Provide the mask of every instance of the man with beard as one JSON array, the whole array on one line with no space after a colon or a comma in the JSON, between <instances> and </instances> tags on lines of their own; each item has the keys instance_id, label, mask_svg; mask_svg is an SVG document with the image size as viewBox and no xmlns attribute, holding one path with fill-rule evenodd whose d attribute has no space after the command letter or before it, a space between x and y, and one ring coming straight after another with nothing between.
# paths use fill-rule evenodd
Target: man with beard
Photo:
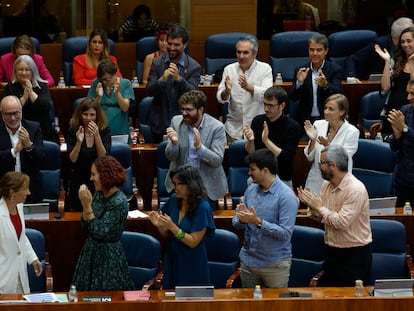
<instances>
[{"instance_id":1,"label":"man with beard","mask_svg":"<svg viewBox=\"0 0 414 311\"><path fill-rule=\"evenodd\" d=\"M372 236L371 232L369 210L369 200L367 190L362 182L348 172L348 154L340 145L330 145L322 150L319 164L322 176L325 180L322 186L320 197L308 189L297 188L299 199L310 208L314 218L325 225L326 258L324 264L323 274L318 282L318 286L354 286L355 280L360 279L365 283L370 280L372 258L371 249Z\"/></svg>"},{"instance_id":2,"label":"man with beard","mask_svg":"<svg viewBox=\"0 0 414 311\"><path fill-rule=\"evenodd\" d=\"M172 117L179 114L178 100L182 94L188 91L198 89L198 85L200 81L200 75L201 67L196 61L185 53L189 36L187 30L179 25L173 25L168 29L167 45L167 53L160 57L154 59L151 66L148 82L146 88L146 95L154 97L150 108L149 119L154 143L159 143L163 138L166 129L170 124Z\"/></svg>"},{"instance_id":3,"label":"man with beard","mask_svg":"<svg viewBox=\"0 0 414 311\"><path fill-rule=\"evenodd\" d=\"M329 49L329 45L327 37L322 34L315 34L309 38L309 53L310 63L304 64L295 69L294 77L296 77L291 88L289 99L292 101L299 101L298 110L295 114L295 118L302 126L305 120L309 120L313 123L314 120L323 118L324 105L325 101L331 94L342 93L341 78L341 73L342 69L335 63L326 59Z\"/></svg>"},{"instance_id":4,"label":"man with beard","mask_svg":"<svg viewBox=\"0 0 414 311\"><path fill-rule=\"evenodd\" d=\"M267 89L264 94L263 102L265 114L258 115L253 120L251 126L245 125L243 131L247 141L245 148L249 154L256 150L263 148L269 149L277 157L279 169L278 174L281 180L292 188L292 181L293 163L299 140L301 131L299 124L293 119L283 113L287 100L287 93L283 88L274 86Z\"/></svg>"},{"instance_id":5,"label":"man with beard","mask_svg":"<svg viewBox=\"0 0 414 311\"><path fill-rule=\"evenodd\" d=\"M207 98L203 92L198 90L194 90L183 94L179 100L179 104L181 115L172 117L171 127L167 128L166 134L169 141L166 147L165 153L167 158L171 161L169 169L169 173L180 165L189 164L198 168L211 205L213 209L217 207L217 202L218 198L223 197L227 191L227 179L222 165L226 143L226 137L224 125L215 118L205 113L206 109ZM173 188L172 182L168 174L165 183L166 189L170 192Z\"/></svg>"}]
</instances>

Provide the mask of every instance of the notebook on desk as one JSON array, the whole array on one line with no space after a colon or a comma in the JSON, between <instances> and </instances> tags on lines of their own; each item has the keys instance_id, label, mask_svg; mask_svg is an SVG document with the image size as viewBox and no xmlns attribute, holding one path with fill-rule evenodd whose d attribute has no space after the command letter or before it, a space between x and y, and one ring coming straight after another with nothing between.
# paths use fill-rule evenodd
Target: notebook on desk
<instances>
[{"instance_id":1,"label":"notebook on desk","mask_svg":"<svg viewBox=\"0 0 414 311\"><path fill-rule=\"evenodd\" d=\"M179 300L196 299L213 299L214 295L214 286L207 285L205 286L176 286L175 289L175 299Z\"/></svg>"},{"instance_id":2,"label":"notebook on desk","mask_svg":"<svg viewBox=\"0 0 414 311\"><path fill-rule=\"evenodd\" d=\"M378 74L370 74L369 79L368 77L368 82L381 82L382 76L382 74L380 73Z\"/></svg>"},{"instance_id":3,"label":"notebook on desk","mask_svg":"<svg viewBox=\"0 0 414 311\"><path fill-rule=\"evenodd\" d=\"M375 281L374 290L374 296L379 297L390 296L394 297L409 296L413 296L413 287L414 279L380 279Z\"/></svg>"},{"instance_id":4,"label":"notebook on desk","mask_svg":"<svg viewBox=\"0 0 414 311\"><path fill-rule=\"evenodd\" d=\"M24 218L26 220L31 219L40 220L49 219L49 203L35 203L31 204L29 203L25 203L23 204Z\"/></svg>"},{"instance_id":5,"label":"notebook on desk","mask_svg":"<svg viewBox=\"0 0 414 311\"><path fill-rule=\"evenodd\" d=\"M112 145L114 143L123 143L128 144L128 139L129 135L112 135L111 138Z\"/></svg>"},{"instance_id":6,"label":"notebook on desk","mask_svg":"<svg viewBox=\"0 0 414 311\"><path fill-rule=\"evenodd\" d=\"M369 199L370 210L370 214L395 214L395 206L397 198L398 197L392 196L394 197L389 197L373 198Z\"/></svg>"}]
</instances>

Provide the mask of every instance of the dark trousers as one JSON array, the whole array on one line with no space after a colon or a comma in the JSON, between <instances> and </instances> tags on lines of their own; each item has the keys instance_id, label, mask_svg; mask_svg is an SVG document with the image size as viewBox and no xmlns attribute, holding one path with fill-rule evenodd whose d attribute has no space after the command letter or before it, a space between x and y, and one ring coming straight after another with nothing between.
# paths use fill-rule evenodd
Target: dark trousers
<instances>
[{"instance_id":1,"label":"dark trousers","mask_svg":"<svg viewBox=\"0 0 414 311\"><path fill-rule=\"evenodd\" d=\"M360 279L366 284L367 284L371 276L371 267L372 259L371 244L365 246L348 248L337 248L326 246L326 257L324 265L324 273L318 282L318 286L326 286L330 287L341 286L355 286L355 280Z\"/></svg>"}]
</instances>

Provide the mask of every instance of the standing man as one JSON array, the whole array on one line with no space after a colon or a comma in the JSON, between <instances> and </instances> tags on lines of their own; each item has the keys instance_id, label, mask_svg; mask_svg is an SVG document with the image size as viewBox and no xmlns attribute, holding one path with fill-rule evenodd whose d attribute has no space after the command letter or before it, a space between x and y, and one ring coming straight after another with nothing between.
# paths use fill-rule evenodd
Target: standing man
<instances>
[{"instance_id":1,"label":"standing man","mask_svg":"<svg viewBox=\"0 0 414 311\"><path fill-rule=\"evenodd\" d=\"M391 125L393 133L390 137L389 143L392 150L394 151L398 151L398 157L394 172L395 191L397 198L396 207L402 207L406 201L410 201L412 206L414 205L414 169L413 165L414 149L414 80L410 80L407 85L407 95L408 104L401 107L401 110L391 110L388 116L388 120Z\"/></svg>"},{"instance_id":2,"label":"standing man","mask_svg":"<svg viewBox=\"0 0 414 311\"><path fill-rule=\"evenodd\" d=\"M369 210L369 200L367 190L362 182L348 172L348 154L340 145L331 145L322 149L319 164L322 176L326 180L323 184L320 197L308 189L298 188L298 195L301 201L309 207L314 218L325 225L326 258L324 265L324 273L318 282L318 286L354 286L357 279L362 279L365 285L370 280L372 258L371 249L372 236L371 232Z\"/></svg>"},{"instance_id":3,"label":"standing man","mask_svg":"<svg viewBox=\"0 0 414 311\"><path fill-rule=\"evenodd\" d=\"M274 86L267 89L264 94L263 102L265 114L259 115L254 118L250 127L247 123L244 127L244 135L247 140L245 147L246 151L249 153L262 148L268 148L277 158L279 168L278 175L282 181L292 188L292 181L293 163L301 133L301 128L297 122L283 113L287 100L287 93L283 88Z\"/></svg>"},{"instance_id":4,"label":"standing man","mask_svg":"<svg viewBox=\"0 0 414 311\"><path fill-rule=\"evenodd\" d=\"M309 120L313 123L315 120L323 118L324 104L326 99L331 95L337 93L342 93L341 80L341 68L333 62L326 60L329 49L328 38L322 34L315 34L309 38L309 52L310 64L304 64L295 69L294 77L296 77L290 91L290 100L299 101L299 103L296 120L303 126L305 120Z\"/></svg>"},{"instance_id":5,"label":"standing man","mask_svg":"<svg viewBox=\"0 0 414 311\"><path fill-rule=\"evenodd\" d=\"M27 174L30 178L30 183L29 187L31 194L27 197L26 202L31 203L36 203L42 201L42 195L40 175L39 171L41 163L44 161L45 155L43 147L43 143L40 126L38 122L26 120L22 120L22 106L19 99L15 96L10 95L3 98L0 103L0 108L2 116L2 121L0 125L0 177L9 171L17 171Z\"/></svg>"},{"instance_id":6,"label":"standing man","mask_svg":"<svg viewBox=\"0 0 414 311\"><path fill-rule=\"evenodd\" d=\"M399 43L400 36L403 30L409 27L413 27L413 19L406 17L401 17L393 22L391 26L391 30L390 34L379 37L373 42L349 56L346 61L345 73L349 76L354 76L361 80L367 80L371 73L383 73L384 61L375 51L374 44L378 44L382 50L386 49L390 54L392 59L394 56L394 52Z\"/></svg>"},{"instance_id":7,"label":"standing man","mask_svg":"<svg viewBox=\"0 0 414 311\"><path fill-rule=\"evenodd\" d=\"M189 36L187 30L179 25L172 25L169 30L167 40L168 45L166 54L153 60L148 81L146 88L147 96L153 96L154 98L149 113L149 122L151 127L154 143L159 143L163 138L166 129L170 124L172 117L180 113L178 104L178 100L182 94L190 90L198 89L198 85L200 81L200 75L201 67L194 59L187 55L184 51L187 46Z\"/></svg>"},{"instance_id":8,"label":"standing man","mask_svg":"<svg viewBox=\"0 0 414 311\"><path fill-rule=\"evenodd\" d=\"M258 49L258 41L256 37L252 36L247 36L240 39L236 45L236 53L238 62L230 64L224 68L222 80L218 88L216 97L220 104L228 103L228 113L225 125L227 136L229 141L243 138L243 126L246 124L250 125L251 121L255 116L264 112L262 104L263 94L265 90L272 86L273 82L272 70L269 64L256 60Z\"/></svg>"},{"instance_id":9,"label":"standing man","mask_svg":"<svg viewBox=\"0 0 414 311\"><path fill-rule=\"evenodd\" d=\"M291 263L291 239L296 219L299 202L292 189L282 182L278 176L278 162L274 154L269 149L260 149L248 155L249 174L255 182L248 186L244 195L244 204L239 204L232 220L233 226L237 229L245 228L243 247L240 252L241 278L243 287L251 288L259 285L272 288L287 287L289 278Z\"/></svg>"},{"instance_id":10,"label":"standing man","mask_svg":"<svg viewBox=\"0 0 414 311\"><path fill-rule=\"evenodd\" d=\"M217 207L217 200L225 195L228 189L226 176L222 165L226 143L226 138L224 125L215 118L205 113L207 100L205 95L202 91L194 90L186 93L181 96L179 102L181 115L173 117L171 123L171 127L167 128L167 136L169 140L165 150L166 156L171 162L169 168L169 172L181 165L188 164L198 168L209 199L213 209ZM173 188L172 182L168 174L165 183L167 191L170 192Z\"/></svg>"}]
</instances>

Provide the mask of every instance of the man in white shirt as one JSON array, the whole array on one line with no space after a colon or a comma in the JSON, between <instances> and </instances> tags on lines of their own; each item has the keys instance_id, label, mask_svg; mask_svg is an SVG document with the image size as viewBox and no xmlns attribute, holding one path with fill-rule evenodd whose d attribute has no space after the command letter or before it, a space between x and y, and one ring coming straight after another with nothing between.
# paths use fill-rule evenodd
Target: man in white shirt
<instances>
[{"instance_id":1,"label":"man in white shirt","mask_svg":"<svg viewBox=\"0 0 414 311\"><path fill-rule=\"evenodd\" d=\"M273 85L273 81L272 70L269 64L256 60L258 49L258 41L256 37L252 36L247 36L240 39L236 45L236 53L238 61L229 65L224 68L223 77L217 91L217 100L222 104L228 103L228 112L225 127L228 141L243 139L243 125L250 125L253 118L257 115L264 113L262 101L264 92Z\"/></svg>"}]
</instances>

